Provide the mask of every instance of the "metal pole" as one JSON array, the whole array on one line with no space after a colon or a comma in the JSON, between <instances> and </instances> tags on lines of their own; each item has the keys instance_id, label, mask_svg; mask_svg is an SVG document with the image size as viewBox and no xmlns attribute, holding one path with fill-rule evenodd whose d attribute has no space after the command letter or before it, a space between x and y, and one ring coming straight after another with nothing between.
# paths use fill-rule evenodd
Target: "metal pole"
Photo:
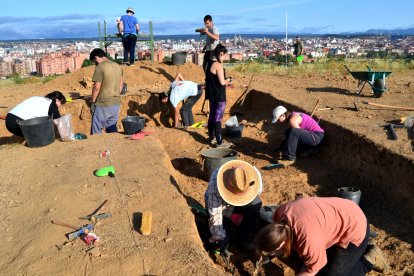
<instances>
[{"instance_id":1,"label":"metal pole","mask_svg":"<svg viewBox=\"0 0 414 276\"><path fill-rule=\"evenodd\" d=\"M101 49L102 47L101 32L100 22L99 20L98 23L98 29L99 43Z\"/></svg>"},{"instance_id":2,"label":"metal pole","mask_svg":"<svg viewBox=\"0 0 414 276\"><path fill-rule=\"evenodd\" d=\"M153 28L152 21L150 21L149 24L150 40L150 48L151 58L151 62L155 61L154 60L154 45Z\"/></svg>"},{"instance_id":3,"label":"metal pole","mask_svg":"<svg viewBox=\"0 0 414 276\"><path fill-rule=\"evenodd\" d=\"M286 33L285 38L285 65L287 68L288 64L288 60L287 55L288 55L287 51L288 47L288 38L287 34L288 24L288 14L286 11L286 28L285 35Z\"/></svg>"}]
</instances>

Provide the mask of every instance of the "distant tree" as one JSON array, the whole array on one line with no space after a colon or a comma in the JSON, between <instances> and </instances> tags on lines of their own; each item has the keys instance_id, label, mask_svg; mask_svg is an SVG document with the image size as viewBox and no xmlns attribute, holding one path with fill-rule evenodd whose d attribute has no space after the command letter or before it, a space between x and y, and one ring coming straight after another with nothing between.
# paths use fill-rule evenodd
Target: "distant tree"
<instances>
[{"instance_id":1,"label":"distant tree","mask_svg":"<svg viewBox=\"0 0 414 276\"><path fill-rule=\"evenodd\" d=\"M17 73L13 73L10 78L13 81L17 84L23 84L24 82L23 78L18 74Z\"/></svg>"},{"instance_id":2,"label":"distant tree","mask_svg":"<svg viewBox=\"0 0 414 276\"><path fill-rule=\"evenodd\" d=\"M171 57L167 56L166 55L163 59L163 62L170 62L171 61Z\"/></svg>"},{"instance_id":3,"label":"distant tree","mask_svg":"<svg viewBox=\"0 0 414 276\"><path fill-rule=\"evenodd\" d=\"M88 59L84 59L84 60L81 67L83 68L89 66L94 65L94 62L93 62Z\"/></svg>"}]
</instances>

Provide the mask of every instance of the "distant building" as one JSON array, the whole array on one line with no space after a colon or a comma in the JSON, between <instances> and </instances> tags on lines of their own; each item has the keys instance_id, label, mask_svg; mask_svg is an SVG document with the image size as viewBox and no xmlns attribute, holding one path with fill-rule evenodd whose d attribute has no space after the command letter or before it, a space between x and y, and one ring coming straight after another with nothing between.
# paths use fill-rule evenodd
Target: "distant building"
<instances>
[{"instance_id":1,"label":"distant building","mask_svg":"<svg viewBox=\"0 0 414 276\"><path fill-rule=\"evenodd\" d=\"M86 53L76 53L78 52L71 53L67 52L63 53L58 52L56 53L52 53L40 59L37 63L37 71L39 75L43 76L47 76L57 74L63 74L74 71L81 68L83 61L90 56Z\"/></svg>"}]
</instances>

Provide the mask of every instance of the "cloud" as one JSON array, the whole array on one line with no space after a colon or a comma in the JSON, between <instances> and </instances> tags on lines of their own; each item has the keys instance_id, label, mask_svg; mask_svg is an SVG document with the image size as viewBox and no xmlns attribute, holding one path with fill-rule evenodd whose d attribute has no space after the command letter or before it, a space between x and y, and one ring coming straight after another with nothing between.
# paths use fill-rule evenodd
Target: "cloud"
<instances>
[{"instance_id":1,"label":"cloud","mask_svg":"<svg viewBox=\"0 0 414 276\"><path fill-rule=\"evenodd\" d=\"M300 0L294 1L290 0L292 1L286 1L283 3L279 3L267 5L258 6L256 5L252 5L251 7L240 9L236 9L223 13L219 14L222 16L225 16L237 14L249 13L257 11L274 9L284 7L301 5L305 3L311 2L313 0Z\"/></svg>"}]
</instances>

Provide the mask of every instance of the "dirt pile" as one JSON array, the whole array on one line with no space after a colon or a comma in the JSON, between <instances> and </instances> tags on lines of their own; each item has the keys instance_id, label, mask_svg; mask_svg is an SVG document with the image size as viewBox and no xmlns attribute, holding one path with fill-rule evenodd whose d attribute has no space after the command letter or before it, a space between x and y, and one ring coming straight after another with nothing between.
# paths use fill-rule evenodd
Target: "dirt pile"
<instances>
[{"instance_id":1,"label":"dirt pile","mask_svg":"<svg viewBox=\"0 0 414 276\"><path fill-rule=\"evenodd\" d=\"M0 124L0 152L9 161L0 178L7 181L1 184L3 222L7 243L0 253L6 263L3 270L15 274L14 265L23 271L39 271L49 261L46 271L74 273L76 265L70 265L65 272L54 268L57 253L60 261L81 259L82 272L99 272L101 268L127 273L177 274L172 272L215 273L195 231L192 217L187 205L193 203L204 205L204 193L207 186L204 176L200 154L207 148L206 129L181 130L171 128L171 109L158 103L157 93L166 90L176 73L181 72L185 78L202 83L204 78L201 68L191 64L172 66L160 63L139 62L136 67L124 67L124 74L129 90L122 100L120 118L130 115L141 115L147 118L147 129L157 133L140 141L126 141L122 134L106 135L69 143L57 142L42 149L28 149L14 142L14 138ZM356 81L346 75L308 73L304 76L288 75L244 75L228 70L227 74L233 77L235 87L228 90L228 103L224 120L235 114L245 125L242 138L230 140L239 157L261 168L273 158L273 150L282 139L283 129L269 123L272 108L280 104L310 113L319 97L319 107L331 106L333 110L317 111L327 135L325 143L313 157L299 159L294 167L269 171L261 170L265 188L262 197L265 204L277 204L303 196L334 196L338 187L355 186L362 190L361 205L378 237L376 241L389 257L393 274L410 275L414 273L412 227L414 223L412 214L414 190L412 131L397 130L400 137L398 141L391 140L382 125L408 115L407 111L374 108L360 103L360 111L353 111L354 100L361 100L390 105L406 105L414 99L414 87L406 85L414 74L410 71L391 75L388 82L389 90L381 99L370 98L371 92L367 87L358 99L351 93L356 87ZM109 255L98 259L86 257L81 244L76 244L59 254L53 245L63 238L58 229L51 235L44 234L51 226L49 220L53 218L74 218L88 213L107 197L114 197L108 209L119 216L119 220L103 221L99 234L103 237L103 253ZM74 92L85 96L90 95L90 88L85 88L80 82L94 73L92 67L59 77L49 83L4 87L0 87L1 115L18 102L31 95L42 95L52 90L60 90L67 95ZM157 209L155 235L144 238L135 231L130 231L123 204L113 179L96 179L90 172L106 163L97 157L100 150L104 150L110 145L114 163L119 167L119 179L129 210ZM72 114L75 131L89 134L90 118L87 98L74 101L64 106L61 113ZM239 275L252 275L257 256L238 253L231 258ZM294 272L283 262L274 260L259 271L263 275L289 275ZM23 228L18 218L24 218L34 230L21 245L17 247L16 234L10 230L17 227L23 236ZM194 107L196 121L206 120L205 114L201 112L202 99ZM184 218L188 232L183 232L182 225L175 220ZM171 242L164 242L168 232L174 235ZM137 250L134 239L146 249ZM203 231L198 224L199 234L203 240ZM134 213L130 211L130 221L134 222ZM36 264L29 269L29 263ZM172 259L172 269L168 271Z\"/></svg>"}]
</instances>

